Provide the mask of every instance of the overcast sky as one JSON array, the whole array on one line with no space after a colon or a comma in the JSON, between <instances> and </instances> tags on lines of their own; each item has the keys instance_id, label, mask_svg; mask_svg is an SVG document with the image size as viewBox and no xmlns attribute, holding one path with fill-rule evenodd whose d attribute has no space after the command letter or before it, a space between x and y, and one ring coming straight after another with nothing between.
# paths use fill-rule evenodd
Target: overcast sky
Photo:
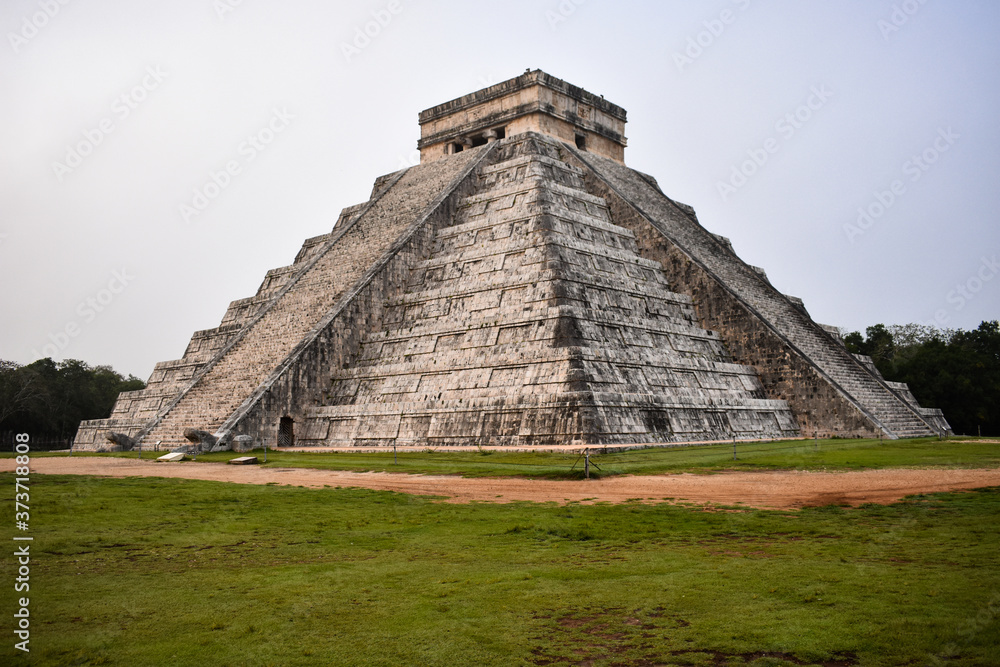
<instances>
[{"instance_id":1,"label":"overcast sky","mask_svg":"<svg viewBox=\"0 0 1000 667\"><path fill-rule=\"evenodd\" d=\"M538 67L628 109L626 163L657 178L667 195L694 206L704 227L730 237L743 260L765 268L779 290L802 297L815 320L848 328L915 322L967 329L1000 315L1000 231L997 214L1000 197L1000 3L986 0L879 0L545 1L477 2L410 0L351 2L236 0L4 0L0 8L0 313L0 357L26 363L42 356L82 359L146 378L156 361L180 358L193 331L217 326L230 301L253 295L267 270L289 264L305 238L329 232L342 208L367 200L374 179L414 161L419 111ZM233 164L236 175L218 175Z\"/></svg>"}]
</instances>

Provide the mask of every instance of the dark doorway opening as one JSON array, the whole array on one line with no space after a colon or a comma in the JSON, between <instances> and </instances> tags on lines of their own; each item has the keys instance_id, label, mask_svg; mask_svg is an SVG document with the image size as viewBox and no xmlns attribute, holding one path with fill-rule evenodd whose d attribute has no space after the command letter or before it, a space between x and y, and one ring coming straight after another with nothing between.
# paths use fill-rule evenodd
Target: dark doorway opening
<instances>
[{"instance_id":1,"label":"dark doorway opening","mask_svg":"<svg viewBox=\"0 0 1000 667\"><path fill-rule=\"evenodd\" d=\"M586 150L586 135L578 133L575 136L575 142L578 149L582 150Z\"/></svg>"},{"instance_id":2,"label":"dark doorway opening","mask_svg":"<svg viewBox=\"0 0 1000 667\"><path fill-rule=\"evenodd\" d=\"M277 447L290 447L294 445L294 422L292 418L288 417L282 417L279 424L277 443Z\"/></svg>"}]
</instances>

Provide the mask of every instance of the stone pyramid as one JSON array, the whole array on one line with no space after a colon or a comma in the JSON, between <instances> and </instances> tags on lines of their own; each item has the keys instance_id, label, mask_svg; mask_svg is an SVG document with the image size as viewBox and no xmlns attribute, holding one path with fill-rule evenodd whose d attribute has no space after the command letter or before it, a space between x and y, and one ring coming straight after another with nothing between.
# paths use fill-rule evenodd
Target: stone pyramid
<instances>
[{"instance_id":1,"label":"stone pyramid","mask_svg":"<svg viewBox=\"0 0 1000 667\"><path fill-rule=\"evenodd\" d=\"M780 294L761 271L740 261L727 241L702 229L691 209L664 196L653 178L624 166L625 110L538 70L422 112L421 165L378 178L368 202L344 210L331 233L307 240L292 266L269 271L256 296L232 302L219 328L195 333L182 360L157 364L146 390L121 394L110 419L82 423L74 447L100 449L110 437L169 449L192 442L203 448L238 443L327 447L412 445L497 446L595 445L792 437L803 435L914 437L949 431L940 411L920 408L905 386L886 382L866 360L849 354L831 328L813 323L800 300Z\"/></svg>"}]
</instances>

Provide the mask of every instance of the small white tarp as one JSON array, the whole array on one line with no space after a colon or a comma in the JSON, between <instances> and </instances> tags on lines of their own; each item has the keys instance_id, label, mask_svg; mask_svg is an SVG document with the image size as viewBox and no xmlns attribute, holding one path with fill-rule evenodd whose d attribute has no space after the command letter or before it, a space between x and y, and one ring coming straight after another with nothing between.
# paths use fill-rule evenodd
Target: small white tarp
<instances>
[{"instance_id":1,"label":"small white tarp","mask_svg":"<svg viewBox=\"0 0 1000 667\"><path fill-rule=\"evenodd\" d=\"M258 458L254 456L246 456L244 457L239 457L229 460L228 464L241 465L249 465L258 463Z\"/></svg>"}]
</instances>

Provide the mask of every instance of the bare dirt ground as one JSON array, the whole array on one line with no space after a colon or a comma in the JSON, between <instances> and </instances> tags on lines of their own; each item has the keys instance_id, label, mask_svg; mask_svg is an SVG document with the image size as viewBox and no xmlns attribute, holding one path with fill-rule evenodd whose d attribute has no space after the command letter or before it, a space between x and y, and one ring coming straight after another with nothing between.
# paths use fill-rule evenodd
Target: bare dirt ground
<instances>
[{"instance_id":1,"label":"bare dirt ground","mask_svg":"<svg viewBox=\"0 0 1000 667\"><path fill-rule=\"evenodd\" d=\"M114 477L166 477L253 484L273 484L312 487L354 487L447 497L447 502L463 503L474 501L500 502L525 501L564 503L570 501L621 503L629 500L687 502L784 509L835 504L893 503L907 495L1000 486L1000 469L893 469L829 473L793 471L761 472L730 472L715 474L676 474L649 476L620 476L597 480L565 481L532 480L513 478L475 478L387 473L365 473L297 468L264 468L257 466L236 466L219 463L167 463L117 458L34 458L31 463L32 474L72 474ZM12 458L0 460L0 472L13 472L16 463Z\"/></svg>"}]
</instances>

